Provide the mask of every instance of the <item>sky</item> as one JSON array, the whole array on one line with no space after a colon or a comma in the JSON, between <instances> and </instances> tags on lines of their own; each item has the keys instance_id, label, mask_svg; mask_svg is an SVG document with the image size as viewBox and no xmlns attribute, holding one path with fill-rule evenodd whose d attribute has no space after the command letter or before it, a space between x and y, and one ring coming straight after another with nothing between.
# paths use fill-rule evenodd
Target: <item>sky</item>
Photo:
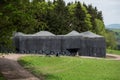
<instances>
[{"instance_id":1,"label":"sky","mask_svg":"<svg viewBox=\"0 0 120 80\"><path fill-rule=\"evenodd\" d=\"M83 3L83 2L87 4L91 4L95 7L96 6L99 11L102 11L103 15L103 17L105 25L116 24L120 24L120 0L66 0L64 1L68 3L69 2L81 1L79 2Z\"/></svg>"}]
</instances>

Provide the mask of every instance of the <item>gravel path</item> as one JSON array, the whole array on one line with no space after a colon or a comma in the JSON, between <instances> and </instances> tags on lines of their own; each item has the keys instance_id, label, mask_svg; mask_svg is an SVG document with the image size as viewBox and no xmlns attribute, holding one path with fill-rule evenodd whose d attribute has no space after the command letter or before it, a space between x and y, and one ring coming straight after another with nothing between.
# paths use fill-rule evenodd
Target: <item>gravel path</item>
<instances>
[{"instance_id":1,"label":"gravel path","mask_svg":"<svg viewBox=\"0 0 120 80\"><path fill-rule=\"evenodd\" d=\"M21 57L21 56L25 56L27 55L15 54L9 54L11 55L7 55L1 56L0 61L0 71L4 76L7 80L41 80L39 79L26 70L20 65L18 64L17 59Z\"/></svg>"},{"instance_id":2,"label":"gravel path","mask_svg":"<svg viewBox=\"0 0 120 80\"><path fill-rule=\"evenodd\" d=\"M114 60L120 60L120 55L112 54L107 54L107 58Z\"/></svg>"},{"instance_id":3,"label":"gravel path","mask_svg":"<svg viewBox=\"0 0 120 80\"><path fill-rule=\"evenodd\" d=\"M39 79L26 70L20 65L19 64L17 61L18 59L19 58L23 56L28 56L25 54L10 54L8 55L0 56L0 71L4 76L7 80L41 80ZM109 58L106 60L120 60L120 55L111 54L107 54L107 58ZM95 58L93 57L82 57L85 58Z\"/></svg>"}]
</instances>

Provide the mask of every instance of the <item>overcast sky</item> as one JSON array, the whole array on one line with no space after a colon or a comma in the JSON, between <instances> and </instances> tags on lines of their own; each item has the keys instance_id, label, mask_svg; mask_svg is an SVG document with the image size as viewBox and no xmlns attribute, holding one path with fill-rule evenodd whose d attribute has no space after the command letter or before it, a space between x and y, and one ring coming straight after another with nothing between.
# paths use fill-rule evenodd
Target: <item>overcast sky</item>
<instances>
[{"instance_id":1,"label":"overcast sky","mask_svg":"<svg viewBox=\"0 0 120 80\"><path fill-rule=\"evenodd\" d=\"M79 1L83 3L84 2L87 4L92 4L92 5L97 7L98 9L98 10L102 11L105 24L105 25L114 24L120 24L120 0L65 0L65 2L72 2Z\"/></svg>"}]
</instances>

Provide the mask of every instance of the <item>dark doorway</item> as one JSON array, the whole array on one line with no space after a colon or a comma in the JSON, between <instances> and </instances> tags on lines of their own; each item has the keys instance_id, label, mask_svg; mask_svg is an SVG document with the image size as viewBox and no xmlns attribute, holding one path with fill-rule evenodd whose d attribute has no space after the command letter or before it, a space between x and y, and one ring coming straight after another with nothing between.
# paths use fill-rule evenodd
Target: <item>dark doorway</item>
<instances>
[{"instance_id":1,"label":"dark doorway","mask_svg":"<svg viewBox=\"0 0 120 80\"><path fill-rule=\"evenodd\" d=\"M70 48L72 49L67 49L70 53L71 56L73 56L77 55L77 53L79 49L77 48Z\"/></svg>"}]
</instances>

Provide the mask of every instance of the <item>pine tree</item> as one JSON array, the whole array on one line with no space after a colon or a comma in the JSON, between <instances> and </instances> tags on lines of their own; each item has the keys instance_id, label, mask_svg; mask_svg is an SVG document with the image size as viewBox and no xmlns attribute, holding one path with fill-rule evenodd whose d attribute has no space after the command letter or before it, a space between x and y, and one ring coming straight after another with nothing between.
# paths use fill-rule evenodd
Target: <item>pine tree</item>
<instances>
[{"instance_id":1,"label":"pine tree","mask_svg":"<svg viewBox=\"0 0 120 80\"><path fill-rule=\"evenodd\" d=\"M75 22L76 28L75 29L79 31L80 32L81 32L85 31L90 30L91 26L90 17L91 16L87 14L87 12L86 8L83 7L80 2L78 2L75 8L75 18L76 18Z\"/></svg>"}]
</instances>

